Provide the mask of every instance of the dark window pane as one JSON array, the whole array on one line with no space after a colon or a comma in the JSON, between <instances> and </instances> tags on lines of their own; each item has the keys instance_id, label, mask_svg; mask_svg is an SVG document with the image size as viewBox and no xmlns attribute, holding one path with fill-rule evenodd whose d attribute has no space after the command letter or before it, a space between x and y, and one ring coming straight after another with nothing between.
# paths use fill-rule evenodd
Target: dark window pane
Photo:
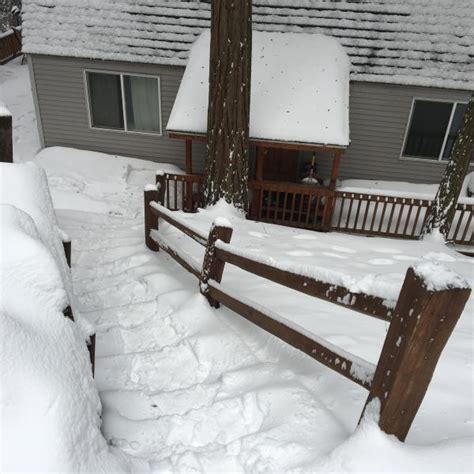
<instances>
[{"instance_id":1,"label":"dark window pane","mask_svg":"<svg viewBox=\"0 0 474 474\"><path fill-rule=\"evenodd\" d=\"M448 135L445 147L443 154L443 159L445 160L449 159L450 154L455 141L459 131L462 124L464 115L467 109L467 104L457 104L453 117L453 118Z\"/></svg>"},{"instance_id":2,"label":"dark window pane","mask_svg":"<svg viewBox=\"0 0 474 474\"><path fill-rule=\"evenodd\" d=\"M87 73L88 79L91 116L93 127L113 129L124 129L123 110L122 105L120 76L115 74L93 73Z\"/></svg>"},{"instance_id":3,"label":"dark window pane","mask_svg":"<svg viewBox=\"0 0 474 474\"><path fill-rule=\"evenodd\" d=\"M439 159L439 157L448 125L453 104L448 102L439 102L416 100L413 111L409 130L403 155L433 159Z\"/></svg>"},{"instance_id":4,"label":"dark window pane","mask_svg":"<svg viewBox=\"0 0 474 474\"><path fill-rule=\"evenodd\" d=\"M134 131L153 132L160 133L159 87L157 78L133 76L124 76L124 82L127 123L127 130Z\"/></svg>"}]
</instances>

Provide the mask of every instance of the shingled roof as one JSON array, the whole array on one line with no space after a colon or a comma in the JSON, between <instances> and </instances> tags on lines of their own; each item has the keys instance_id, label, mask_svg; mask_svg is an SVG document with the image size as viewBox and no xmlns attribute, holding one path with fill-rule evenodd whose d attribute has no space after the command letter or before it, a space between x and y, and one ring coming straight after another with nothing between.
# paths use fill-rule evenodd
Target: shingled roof
<instances>
[{"instance_id":1,"label":"shingled roof","mask_svg":"<svg viewBox=\"0 0 474 474\"><path fill-rule=\"evenodd\" d=\"M351 80L428 86L470 90L474 90L474 15L473 0L361 0L343 1L321 0L254 0L253 21L254 29L261 31L320 33L336 37L345 48L352 62ZM190 46L202 30L210 26L210 4L206 1L140 0L23 0L24 52L30 53L169 65L186 65Z\"/></svg>"}]
</instances>

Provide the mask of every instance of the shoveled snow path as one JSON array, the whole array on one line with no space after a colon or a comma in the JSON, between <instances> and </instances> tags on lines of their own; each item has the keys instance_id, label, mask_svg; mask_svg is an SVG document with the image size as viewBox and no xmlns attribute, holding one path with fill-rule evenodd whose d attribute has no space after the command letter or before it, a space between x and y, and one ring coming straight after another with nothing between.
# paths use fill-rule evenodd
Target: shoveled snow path
<instances>
[{"instance_id":1,"label":"shoveled snow path","mask_svg":"<svg viewBox=\"0 0 474 474\"><path fill-rule=\"evenodd\" d=\"M307 464L340 444L354 428L365 392L276 341L225 309L212 310L198 292L196 280L180 268L163 253L153 254L143 244L142 220L75 212L59 212L61 224L73 239L73 278L79 309L98 326L96 377L103 405L103 432L112 443L130 454L148 459L155 468L208 470L217 465L234 470L283 470ZM338 393L337 401L332 395Z\"/></svg>"}]
</instances>

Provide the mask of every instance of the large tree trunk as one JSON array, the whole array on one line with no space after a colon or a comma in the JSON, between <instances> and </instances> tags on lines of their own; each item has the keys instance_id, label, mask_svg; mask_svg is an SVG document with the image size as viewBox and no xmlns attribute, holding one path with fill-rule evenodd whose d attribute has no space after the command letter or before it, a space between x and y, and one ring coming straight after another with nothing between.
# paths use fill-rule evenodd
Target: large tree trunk
<instances>
[{"instance_id":1,"label":"large tree trunk","mask_svg":"<svg viewBox=\"0 0 474 474\"><path fill-rule=\"evenodd\" d=\"M251 0L213 0L211 8L211 33L208 122L208 152L206 164L206 183L204 197L206 205L212 205L222 198L239 208L247 210L248 204L248 150L251 62L251 39L252 35L251 8L252 4Z\"/></svg>"},{"instance_id":2,"label":"large tree trunk","mask_svg":"<svg viewBox=\"0 0 474 474\"><path fill-rule=\"evenodd\" d=\"M436 195L431 211L426 220L422 232L422 238L439 231L447 239L449 232L455 213L457 203L462 187L464 179L468 170L470 161L474 148L474 96L471 96L463 121L462 125L453 147L447 166Z\"/></svg>"}]
</instances>

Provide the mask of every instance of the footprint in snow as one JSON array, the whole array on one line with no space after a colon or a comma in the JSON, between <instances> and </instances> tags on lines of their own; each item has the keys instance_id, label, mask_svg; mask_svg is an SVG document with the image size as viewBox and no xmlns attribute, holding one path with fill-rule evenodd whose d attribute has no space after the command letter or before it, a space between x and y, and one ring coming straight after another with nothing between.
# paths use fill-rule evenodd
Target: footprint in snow
<instances>
[{"instance_id":1,"label":"footprint in snow","mask_svg":"<svg viewBox=\"0 0 474 474\"><path fill-rule=\"evenodd\" d=\"M265 238L270 237L270 235L254 231L248 231L248 234L251 236L261 238Z\"/></svg>"},{"instance_id":2,"label":"footprint in snow","mask_svg":"<svg viewBox=\"0 0 474 474\"><path fill-rule=\"evenodd\" d=\"M390 248L377 248L373 250L376 251L374 252L381 253L396 254L401 253L401 251L396 249Z\"/></svg>"},{"instance_id":3,"label":"footprint in snow","mask_svg":"<svg viewBox=\"0 0 474 474\"><path fill-rule=\"evenodd\" d=\"M328 252L322 252L323 255L330 257L341 259L347 259L348 257L349 256Z\"/></svg>"},{"instance_id":4,"label":"footprint in snow","mask_svg":"<svg viewBox=\"0 0 474 474\"><path fill-rule=\"evenodd\" d=\"M315 236L311 234L298 234L293 236L294 239L303 240L317 240L319 239Z\"/></svg>"},{"instance_id":5,"label":"footprint in snow","mask_svg":"<svg viewBox=\"0 0 474 474\"><path fill-rule=\"evenodd\" d=\"M352 249L344 247L338 246L331 246L332 250L339 252L347 253L351 254L356 253L356 251Z\"/></svg>"},{"instance_id":6,"label":"footprint in snow","mask_svg":"<svg viewBox=\"0 0 474 474\"><path fill-rule=\"evenodd\" d=\"M390 259L376 258L377 259L372 259L368 261L369 264L376 265L390 265L394 263L394 261Z\"/></svg>"},{"instance_id":7,"label":"footprint in snow","mask_svg":"<svg viewBox=\"0 0 474 474\"><path fill-rule=\"evenodd\" d=\"M313 253L308 251L302 250L292 250L285 253L290 256L303 257L308 257L313 256Z\"/></svg>"},{"instance_id":8,"label":"footprint in snow","mask_svg":"<svg viewBox=\"0 0 474 474\"><path fill-rule=\"evenodd\" d=\"M396 260L403 261L417 261L421 259L419 257L403 255L394 255L392 258Z\"/></svg>"}]
</instances>

